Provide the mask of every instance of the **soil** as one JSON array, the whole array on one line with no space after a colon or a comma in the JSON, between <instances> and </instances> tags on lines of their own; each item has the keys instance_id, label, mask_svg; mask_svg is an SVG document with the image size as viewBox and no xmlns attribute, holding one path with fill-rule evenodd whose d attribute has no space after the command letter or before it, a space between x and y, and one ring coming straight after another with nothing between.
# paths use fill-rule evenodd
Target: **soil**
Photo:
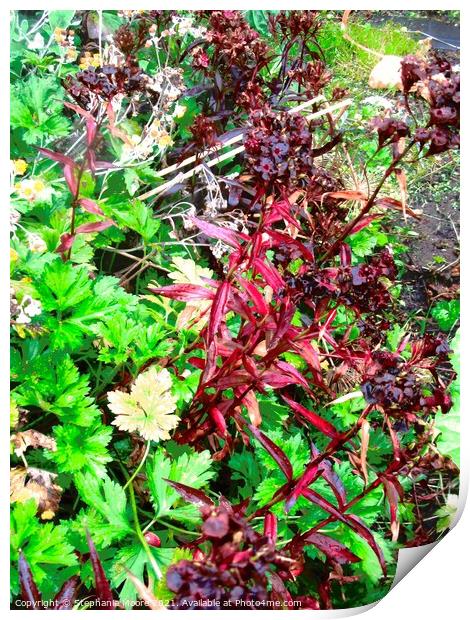
<instances>
[{"instance_id":1,"label":"soil","mask_svg":"<svg viewBox=\"0 0 470 620\"><path fill-rule=\"evenodd\" d=\"M413 231L417 233L417 237L408 237L406 243L409 248L407 255L408 260L407 269L403 277L403 296L407 311L425 313L435 301L442 299L453 299L459 297L460 279L459 248L460 244L460 220L459 216L460 190L460 175L457 167L446 180L437 172L422 180L414 191L410 200L411 208L423 211L421 219L412 223ZM460 51L440 48L437 53L453 64L460 64ZM441 190L444 181L446 191Z\"/></svg>"},{"instance_id":2,"label":"soil","mask_svg":"<svg viewBox=\"0 0 470 620\"><path fill-rule=\"evenodd\" d=\"M408 238L407 269L402 279L403 287L402 296L406 304L407 312L427 311L433 302L439 299L452 299L458 296L459 290L459 197L458 192L447 197L445 201L437 203L432 200L432 181L428 188L429 195L423 194L418 202L411 205L415 208L421 208L423 212L421 219L413 224L413 230L418 236ZM436 256L443 262L436 263Z\"/></svg>"}]
</instances>

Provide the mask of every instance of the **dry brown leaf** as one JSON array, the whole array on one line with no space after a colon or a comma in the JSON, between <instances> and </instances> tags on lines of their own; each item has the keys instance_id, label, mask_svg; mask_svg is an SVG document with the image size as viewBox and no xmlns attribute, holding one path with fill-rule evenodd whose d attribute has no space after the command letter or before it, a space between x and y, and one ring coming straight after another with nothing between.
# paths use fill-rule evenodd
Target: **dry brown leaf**
<instances>
[{"instance_id":1,"label":"dry brown leaf","mask_svg":"<svg viewBox=\"0 0 470 620\"><path fill-rule=\"evenodd\" d=\"M10 470L10 503L18 502L23 503L31 499L35 500L38 506L38 512L42 519L48 520L53 518L58 510L63 490L60 486L57 485L53 482L57 475L47 471L34 468L17 467Z\"/></svg>"},{"instance_id":2,"label":"dry brown leaf","mask_svg":"<svg viewBox=\"0 0 470 620\"><path fill-rule=\"evenodd\" d=\"M33 429L32 429L14 434L10 438L15 448L15 453L20 458L29 447L36 448L45 448L55 452L56 448L56 443L54 439Z\"/></svg>"}]
</instances>

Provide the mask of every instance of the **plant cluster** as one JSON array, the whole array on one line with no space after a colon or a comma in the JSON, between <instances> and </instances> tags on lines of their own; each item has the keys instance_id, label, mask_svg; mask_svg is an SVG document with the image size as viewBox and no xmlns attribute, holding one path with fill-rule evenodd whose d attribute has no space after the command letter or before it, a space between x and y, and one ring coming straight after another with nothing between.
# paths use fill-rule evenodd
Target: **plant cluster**
<instances>
[{"instance_id":1,"label":"plant cluster","mask_svg":"<svg viewBox=\"0 0 470 620\"><path fill-rule=\"evenodd\" d=\"M335 66L328 66L319 39L331 15L317 11L135 11L64 11L15 13L12 19L12 210L11 214L12 442L12 599L41 607L44 599L69 600L72 607L179 609L198 607L331 609L374 602L391 587L398 548L429 542L446 530L458 484L456 354L458 334L436 305L441 329L451 331L451 345L442 333L417 333L401 309L399 252L381 224L391 210L417 216L406 204L406 167L459 145L459 76L445 60L407 56L402 63L404 91L397 98L398 115L385 114L362 126L384 166L379 177L369 179L367 161L358 169L351 163L346 92L335 80Z\"/></svg>"}]
</instances>

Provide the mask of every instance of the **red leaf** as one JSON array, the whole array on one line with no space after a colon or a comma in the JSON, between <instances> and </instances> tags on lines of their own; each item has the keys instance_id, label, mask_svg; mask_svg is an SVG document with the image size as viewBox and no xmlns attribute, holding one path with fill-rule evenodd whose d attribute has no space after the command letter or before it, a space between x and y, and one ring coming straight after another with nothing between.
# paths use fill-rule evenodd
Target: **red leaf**
<instances>
[{"instance_id":1,"label":"red leaf","mask_svg":"<svg viewBox=\"0 0 470 620\"><path fill-rule=\"evenodd\" d=\"M240 246L240 240L248 241L250 239L247 235L233 231L231 229L219 227L195 217L191 218L191 220L197 227L209 237L221 240L228 245L239 250Z\"/></svg>"},{"instance_id":2,"label":"red leaf","mask_svg":"<svg viewBox=\"0 0 470 620\"><path fill-rule=\"evenodd\" d=\"M315 546L331 560L340 564L351 562L357 562L361 560L359 557L354 554L341 543L334 539L319 533L313 532L304 539L306 543L310 543Z\"/></svg>"},{"instance_id":3,"label":"red leaf","mask_svg":"<svg viewBox=\"0 0 470 620\"><path fill-rule=\"evenodd\" d=\"M265 221L265 226L269 226L282 218L284 220L299 230L301 228L295 218L293 218L290 212L292 205L286 200L279 200L281 201L275 202L271 205L269 210L268 215Z\"/></svg>"},{"instance_id":4,"label":"red leaf","mask_svg":"<svg viewBox=\"0 0 470 620\"><path fill-rule=\"evenodd\" d=\"M116 118L114 110L110 100L106 108L106 114L108 119L109 125L109 130L113 136L119 138L124 142L132 146L129 138L127 134L116 126L115 122Z\"/></svg>"},{"instance_id":5,"label":"red leaf","mask_svg":"<svg viewBox=\"0 0 470 620\"><path fill-rule=\"evenodd\" d=\"M381 566L384 576L387 576L387 569L382 551L376 542L371 531L369 529L357 516L351 514L347 516L349 524L353 529L367 541L369 545L373 550L377 557Z\"/></svg>"},{"instance_id":6,"label":"red leaf","mask_svg":"<svg viewBox=\"0 0 470 620\"><path fill-rule=\"evenodd\" d=\"M295 485L293 489L286 499L285 508L285 512L288 513L294 505L299 497L305 489L321 475L321 470L318 464L313 465L311 464L306 467L304 472L298 481Z\"/></svg>"},{"instance_id":7,"label":"red leaf","mask_svg":"<svg viewBox=\"0 0 470 620\"><path fill-rule=\"evenodd\" d=\"M77 598L77 591L79 586L80 580L78 576L73 576L65 582L57 595L55 596L54 601L53 610L72 610L74 605Z\"/></svg>"},{"instance_id":8,"label":"red leaf","mask_svg":"<svg viewBox=\"0 0 470 620\"><path fill-rule=\"evenodd\" d=\"M230 282L223 282L219 287L213 301L207 328L207 342L213 342L225 315L226 306L231 287Z\"/></svg>"},{"instance_id":9,"label":"red leaf","mask_svg":"<svg viewBox=\"0 0 470 620\"><path fill-rule=\"evenodd\" d=\"M97 222L87 223L80 226L76 229L76 233L89 233L102 231L116 224L112 219L105 219L107 220Z\"/></svg>"},{"instance_id":10,"label":"red leaf","mask_svg":"<svg viewBox=\"0 0 470 620\"><path fill-rule=\"evenodd\" d=\"M153 610L160 611L167 609L160 600L157 599L149 588L130 571L125 567L126 573L129 579L133 584L137 592L144 603L149 610Z\"/></svg>"},{"instance_id":11,"label":"red leaf","mask_svg":"<svg viewBox=\"0 0 470 620\"><path fill-rule=\"evenodd\" d=\"M66 164L63 169L64 173L64 177L72 195L76 196L78 192L78 184L77 179L75 173L75 166Z\"/></svg>"},{"instance_id":12,"label":"red leaf","mask_svg":"<svg viewBox=\"0 0 470 620\"><path fill-rule=\"evenodd\" d=\"M294 343L294 347L297 353L302 356L305 361L310 365L312 369L316 374L317 380L323 382L321 378L322 371L317 351L314 348L309 342L304 342L300 343Z\"/></svg>"},{"instance_id":13,"label":"red leaf","mask_svg":"<svg viewBox=\"0 0 470 620\"><path fill-rule=\"evenodd\" d=\"M296 384L298 383L292 376L281 373L277 371L265 371L261 377L262 383L274 389L280 389L289 385Z\"/></svg>"},{"instance_id":14,"label":"red leaf","mask_svg":"<svg viewBox=\"0 0 470 620\"><path fill-rule=\"evenodd\" d=\"M38 147L39 152L40 152L46 157L52 160L60 163L65 166L75 167L75 162L69 157L63 154L55 152L51 150L46 148Z\"/></svg>"},{"instance_id":15,"label":"red leaf","mask_svg":"<svg viewBox=\"0 0 470 620\"><path fill-rule=\"evenodd\" d=\"M90 558L92 565L95 581L95 589L98 602L103 605L103 609L112 609L114 606L114 599L109 582L105 574L100 560L93 542L87 529L86 533L88 545L90 552Z\"/></svg>"},{"instance_id":16,"label":"red leaf","mask_svg":"<svg viewBox=\"0 0 470 620\"><path fill-rule=\"evenodd\" d=\"M91 118L87 118L86 124L87 142L88 146L92 145L97 133L98 126L96 122L93 117L89 117Z\"/></svg>"},{"instance_id":17,"label":"red leaf","mask_svg":"<svg viewBox=\"0 0 470 620\"><path fill-rule=\"evenodd\" d=\"M356 223L349 233L350 235L358 232L369 225L371 222L383 216L376 214L374 215L369 215L362 218Z\"/></svg>"},{"instance_id":18,"label":"red leaf","mask_svg":"<svg viewBox=\"0 0 470 620\"><path fill-rule=\"evenodd\" d=\"M264 525L264 535L269 539L271 543L275 543L277 539L277 518L273 513L267 512L265 516Z\"/></svg>"},{"instance_id":19,"label":"red leaf","mask_svg":"<svg viewBox=\"0 0 470 620\"><path fill-rule=\"evenodd\" d=\"M396 168L394 171L399 185L401 200L402 208L404 215L408 212L406 210L407 208L407 181L406 176L403 170Z\"/></svg>"},{"instance_id":20,"label":"red leaf","mask_svg":"<svg viewBox=\"0 0 470 620\"><path fill-rule=\"evenodd\" d=\"M279 273L272 264L259 258L254 258L253 264L256 269L264 278L266 282L275 292L279 292L281 290L285 288L285 284Z\"/></svg>"},{"instance_id":21,"label":"red leaf","mask_svg":"<svg viewBox=\"0 0 470 620\"><path fill-rule=\"evenodd\" d=\"M278 361L274 364L281 372L287 376L292 378L292 383L296 383L303 386L307 391L310 391L310 385L300 372L293 366L289 363L284 361Z\"/></svg>"},{"instance_id":22,"label":"red leaf","mask_svg":"<svg viewBox=\"0 0 470 620\"><path fill-rule=\"evenodd\" d=\"M104 213L97 203L92 200L88 198L80 198L78 202L82 207L85 210L90 213L98 215L104 216Z\"/></svg>"},{"instance_id":23,"label":"red leaf","mask_svg":"<svg viewBox=\"0 0 470 620\"><path fill-rule=\"evenodd\" d=\"M225 436L227 429L226 421L223 415L218 408L214 406L209 409L209 415L213 420L220 435Z\"/></svg>"},{"instance_id":24,"label":"red leaf","mask_svg":"<svg viewBox=\"0 0 470 620\"><path fill-rule=\"evenodd\" d=\"M385 562L382 551L376 542L371 531L365 526L359 518L354 515L349 514L345 515L329 502L311 489L307 488L302 493L307 499L327 512L336 519L344 523L353 529L357 533L366 540L376 555L380 563L384 576L388 575ZM308 532L304 535L307 536Z\"/></svg>"},{"instance_id":25,"label":"red leaf","mask_svg":"<svg viewBox=\"0 0 470 620\"><path fill-rule=\"evenodd\" d=\"M279 466L288 481L292 480L293 474L292 466L286 454L263 433L259 429L252 425L248 425L248 427L257 440L258 440L265 450L269 453Z\"/></svg>"},{"instance_id":26,"label":"red leaf","mask_svg":"<svg viewBox=\"0 0 470 620\"><path fill-rule=\"evenodd\" d=\"M345 243L342 243L340 247L340 257L341 265L344 267L349 267L351 264L352 259L352 255L350 246Z\"/></svg>"},{"instance_id":27,"label":"red leaf","mask_svg":"<svg viewBox=\"0 0 470 620\"><path fill-rule=\"evenodd\" d=\"M334 493L340 507L344 506L346 504L347 500L345 489L341 480L334 470L330 461L325 457L321 462L322 471L321 472L321 477L327 482ZM312 441L310 444L312 456L314 458L318 457L320 453Z\"/></svg>"},{"instance_id":28,"label":"red leaf","mask_svg":"<svg viewBox=\"0 0 470 620\"><path fill-rule=\"evenodd\" d=\"M329 192L323 195L325 196L329 196L333 198L344 200L363 201L368 199L368 196L364 192L352 190L346 190L344 191Z\"/></svg>"},{"instance_id":29,"label":"red leaf","mask_svg":"<svg viewBox=\"0 0 470 620\"><path fill-rule=\"evenodd\" d=\"M165 482L174 488L181 496L185 501L192 503L199 508L210 508L214 505L211 499L201 491L188 486L181 483L175 482L164 478Z\"/></svg>"},{"instance_id":30,"label":"red leaf","mask_svg":"<svg viewBox=\"0 0 470 620\"><path fill-rule=\"evenodd\" d=\"M393 198L387 197L376 199L375 204L378 206L384 207L391 208L402 211L403 207L402 202ZM420 216L407 206L406 205L405 210L406 214L418 220L420 219Z\"/></svg>"},{"instance_id":31,"label":"red leaf","mask_svg":"<svg viewBox=\"0 0 470 620\"><path fill-rule=\"evenodd\" d=\"M396 542L398 538L400 526L398 518L398 504L400 497L400 493L402 490L401 485L399 485L398 481L392 481L384 476L379 476L384 487L385 494L389 503L390 511L391 523L392 541Z\"/></svg>"},{"instance_id":32,"label":"red leaf","mask_svg":"<svg viewBox=\"0 0 470 620\"><path fill-rule=\"evenodd\" d=\"M85 118L94 120L92 114L81 107L75 104L67 102L64 102L64 106L75 111L75 112L79 114Z\"/></svg>"},{"instance_id":33,"label":"red leaf","mask_svg":"<svg viewBox=\"0 0 470 620\"><path fill-rule=\"evenodd\" d=\"M203 300L209 300L214 299L215 295L214 291L203 286L190 284L176 284L163 287L156 287L148 286L149 290L155 294L164 296L176 300L187 302Z\"/></svg>"},{"instance_id":34,"label":"red leaf","mask_svg":"<svg viewBox=\"0 0 470 620\"><path fill-rule=\"evenodd\" d=\"M19 552L18 566L19 578L21 590L21 599L29 603L31 609L40 609L42 606L41 596L36 585L29 565L22 551Z\"/></svg>"},{"instance_id":35,"label":"red leaf","mask_svg":"<svg viewBox=\"0 0 470 620\"><path fill-rule=\"evenodd\" d=\"M253 425L257 427L261 424L262 420L259 407L259 404L254 391L250 389L242 398L242 403L246 406L250 420Z\"/></svg>"},{"instance_id":36,"label":"red leaf","mask_svg":"<svg viewBox=\"0 0 470 620\"><path fill-rule=\"evenodd\" d=\"M72 247L75 237L75 235L71 235L70 233L65 233L60 236L61 242L56 251L61 254L65 253L67 251Z\"/></svg>"},{"instance_id":37,"label":"red leaf","mask_svg":"<svg viewBox=\"0 0 470 620\"><path fill-rule=\"evenodd\" d=\"M196 357L192 357L187 359L188 363L192 364L192 365L201 370L203 370L205 366L205 361L201 358Z\"/></svg>"},{"instance_id":38,"label":"red leaf","mask_svg":"<svg viewBox=\"0 0 470 620\"><path fill-rule=\"evenodd\" d=\"M253 303L254 307L257 312L263 316L269 312L269 308L263 296L255 285L242 277L238 277L237 279L239 283L246 291L250 299Z\"/></svg>"},{"instance_id":39,"label":"red leaf","mask_svg":"<svg viewBox=\"0 0 470 620\"><path fill-rule=\"evenodd\" d=\"M314 262L314 256L311 251L306 248L304 244L288 235L280 232L276 230L269 230L268 233L273 241L277 246L281 245L285 245L290 246L294 248L300 252L306 260L310 262Z\"/></svg>"},{"instance_id":40,"label":"red leaf","mask_svg":"<svg viewBox=\"0 0 470 620\"><path fill-rule=\"evenodd\" d=\"M298 403L286 396L282 395L283 400L291 407L293 411L297 413L311 423L316 428L329 437L336 440L339 436L339 433L332 424L315 413L310 411Z\"/></svg>"},{"instance_id":41,"label":"red leaf","mask_svg":"<svg viewBox=\"0 0 470 620\"><path fill-rule=\"evenodd\" d=\"M45 156L49 158L62 164L63 166L64 176L68 186L73 196L76 196L78 192L78 185L75 173L76 165L74 161L70 158L60 153L57 153L49 149L41 148L37 149Z\"/></svg>"}]
</instances>

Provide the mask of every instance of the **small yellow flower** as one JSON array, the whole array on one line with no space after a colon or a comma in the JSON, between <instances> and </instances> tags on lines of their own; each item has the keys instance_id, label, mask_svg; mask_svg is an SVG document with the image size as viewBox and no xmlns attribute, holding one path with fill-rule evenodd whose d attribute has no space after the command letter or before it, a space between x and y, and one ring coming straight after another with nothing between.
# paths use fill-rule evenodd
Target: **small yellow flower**
<instances>
[{"instance_id":1,"label":"small yellow flower","mask_svg":"<svg viewBox=\"0 0 470 620\"><path fill-rule=\"evenodd\" d=\"M73 62L77 59L78 55L78 52L75 48L71 48L71 47L66 50L66 58L69 62Z\"/></svg>"},{"instance_id":2,"label":"small yellow flower","mask_svg":"<svg viewBox=\"0 0 470 620\"><path fill-rule=\"evenodd\" d=\"M36 179L33 183L33 188L34 192L39 193L43 192L46 186L42 180Z\"/></svg>"},{"instance_id":3,"label":"small yellow flower","mask_svg":"<svg viewBox=\"0 0 470 620\"><path fill-rule=\"evenodd\" d=\"M85 52L85 54L81 57L79 65L80 69L85 70L91 67L97 67L101 66L101 57L99 53L92 54L89 52Z\"/></svg>"},{"instance_id":4,"label":"small yellow flower","mask_svg":"<svg viewBox=\"0 0 470 620\"><path fill-rule=\"evenodd\" d=\"M31 187L23 187L25 188L20 188L20 195L26 199L27 200L32 200L34 199L34 195L33 191Z\"/></svg>"},{"instance_id":5,"label":"small yellow flower","mask_svg":"<svg viewBox=\"0 0 470 620\"><path fill-rule=\"evenodd\" d=\"M10 260L11 262L15 262L18 258L18 253L12 248L10 248Z\"/></svg>"},{"instance_id":6,"label":"small yellow flower","mask_svg":"<svg viewBox=\"0 0 470 620\"><path fill-rule=\"evenodd\" d=\"M157 142L158 146L162 149L170 146L174 143L170 135L166 132L162 132L162 133L159 137Z\"/></svg>"},{"instance_id":7,"label":"small yellow flower","mask_svg":"<svg viewBox=\"0 0 470 620\"><path fill-rule=\"evenodd\" d=\"M54 37L56 42L60 44L64 42L66 38L66 31L60 27L56 27L54 31Z\"/></svg>"},{"instance_id":8,"label":"small yellow flower","mask_svg":"<svg viewBox=\"0 0 470 620\"><path fill-rule=\"evenodd\" d=\"M26 161L22 159L16 159L18 160L13 160L11 161L14 173L16 175L22 176L26 172L28 165Z\"/></svg>"}]
</instances>

